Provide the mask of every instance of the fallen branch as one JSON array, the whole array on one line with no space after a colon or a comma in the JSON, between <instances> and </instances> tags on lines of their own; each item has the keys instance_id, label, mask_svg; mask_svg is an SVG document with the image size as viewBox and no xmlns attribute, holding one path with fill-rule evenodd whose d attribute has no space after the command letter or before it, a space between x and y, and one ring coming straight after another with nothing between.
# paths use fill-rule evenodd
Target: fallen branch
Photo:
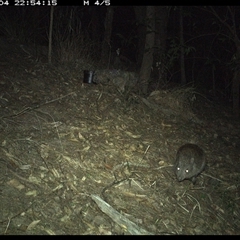
<instances>
[{"instance_id":1,"label":"fallen branch","mask_svg":"<svg viewBox=\"0 0 240 240\"><path fill-rule=\"evenodd\" d=\"M46 105L60 100L70 95L75 94L75 92L71 92L73 93L70 93L61 97L60 97L56 99L51 100L41 104L37 104L37 105L31 107L27 107L22 110L21 111L11 115L2 117L2 119L5 118L16 117L20 115L25 114L27 112L29 112L38 108L44 105Z\"/></svg>"},{"instance_id":2,"label":"fallen branch","mask_svg":"<svg viewBox=\"0 0 240 240\"><path fill-rule=\"evenodd\" d=\"M98 196L93 194L91 194L92 201L93 200L94 200L100 209L111 218L115 222L128 232L133 235L153 235L153 234L143 229L132 222L127 218L114 209L114 208L107 203Z\"/></svg>"}]
</instances>

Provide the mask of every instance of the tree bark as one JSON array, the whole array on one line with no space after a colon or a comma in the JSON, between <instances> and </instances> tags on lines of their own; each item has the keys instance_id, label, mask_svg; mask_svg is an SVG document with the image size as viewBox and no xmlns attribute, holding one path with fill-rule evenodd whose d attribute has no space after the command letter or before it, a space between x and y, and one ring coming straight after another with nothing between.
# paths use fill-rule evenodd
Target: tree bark
<instances>
[{"instance_id":1,"label":"tree bark","mask_svg":"<svg viewBox=\"0 0 240 240\"><path fill-rule=\"evenodd\" d=\"M102 43L101 60L104 66L106 67L108 66L111 52L111 47L110 43L112 31L113 13L113 7L107 7L107 11L105 21L104 27L105 26L104 38Z\"/></svg>"},{"instance_id":2,"label":"tree bark","mask_svg":"<svg viewBox=\"0 0 240 240\"><path fill-rule=\"evenodd\" d=\"M181 83L182 85L186 85L187 81L186 83L185 65L184 58L185 60L184 55L184 46L183 29L183 8L184 7L180 6L180 22L179 20L180 24L180 47L181 45L180 50L180 61L181 77Z\"/></svg>"},{"instance_id":3,"label":"tree bark","mask_svg":"<svg viewBox=\"0 0 240 240\"><path fill-rule=\"evenodd\" d=\"M54 6L51 6L50 12L50 16L49 31L49 37L48 52L48 64L51 64L52 62L52 40L53 24L53 20Z\"/></svg>"},{"instance_id":4,"label":"tree bark","mask_svg":"<svg viewBox=\"0 0 240 240\"><path fill-rule=\"evenodd\" d=\"M139 76L140 81L140 85L142 93L145 95L147 94L149 81L150 80L151 70L153 62L153 51L155 36L155 7L153 6L147 6L146 13L146 21L147 29L145 42L144 53L140 71L140 78Z\"/></svg>"},{"instance_id":5,"label":"tree bark","mask_svg":"<svg viewBox=\"0 0 240 240\"><path fill-rule=\"evenodd\" d=\"M153 76L156 78L157 84L156 88L166 82L166 65L165 56L166 50L167 30L168 19L169 7L167 6L157 6L156 9L156 24L155 45L155 50L153 54L154 58L153 71Z\"/></svg>"},{"instance_id":6,"label":"tree bark","mask_svg":"<svg viewBox=\"0 0 240 240\"><path fill-rule=\"evenodd\" d=\"M235 15L234 6L227 6L228 12L231 16L228 22L226 19L219 14L218 14L214 8L215 7L208 7L210 8L210 12L218 19L220 23L228 29L229 33L229 39L231 39L234 43L236 47L235 62L236 67L234 67L233 79L232 84L232 89L233 111L234 115L238 118L240 109L239 108L239 100L240 88L239 90L240 84L240 40L237 34L238 33L238 29L236 26L236 21Z\"/></svg>"},{"instance_id":7,"label":"tree bark","mask_svg":"<svg viewBox=\"0 0 240 240\"><path fill-rule=\"evenodd\" d=\"M139 70L141 66L142 61L144 52L145 39L146 31L146 27L144 21L145 23L146 13L146 7L144 6L134 6L134 10L136 18L137 26L138 45L137 48L137 70Z\"/></svg>"},{"instance_id":8,"label":"tree bark","mask_svg":"<svg viewBox=\"0 0 240 240\"><path fill-rule=\"evenodd\" d=\"M238 62L238 66L236 66L236 67L233 78L232 85L232 92L233 108L233 112L236 117L239 118L239 102L240 80L240 68L239 64L240 58L240 46L238 46L237 51L236 57L237 56L236 62Z\"/></svg>"}]
</instances>

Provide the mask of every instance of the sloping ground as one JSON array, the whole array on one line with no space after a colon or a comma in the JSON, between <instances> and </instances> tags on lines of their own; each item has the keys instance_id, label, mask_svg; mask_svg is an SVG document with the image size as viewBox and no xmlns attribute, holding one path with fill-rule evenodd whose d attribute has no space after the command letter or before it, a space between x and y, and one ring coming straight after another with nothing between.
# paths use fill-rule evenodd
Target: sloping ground
<instances>
[{"instance_id":1,"label":"sloping ground","mask_svg":"<svg viewBox=\"0 0 240 240\"><path fill-rule=\"evenodd\" d=\"M83 68L89 68L82 64L62 65L50 67L40 62L36 62L24 53L9 53L7 60L0 63L1 104L0 127L0 172L0 234L11 234L240 234L239 186L240 180L240 163L239 126L224 109L215 106L190 89L176 89L172 91L155 91L147 98L140 97L135 87L119 89L110 78L107 84L83 84ZM177 149L186 142L196 143L206 151L208 168L198 179L197 183L193 186L190 181L177 182L172 169ZM191 106L189 101L194 96L198 97Z\"/></svg>"}]
</instances>

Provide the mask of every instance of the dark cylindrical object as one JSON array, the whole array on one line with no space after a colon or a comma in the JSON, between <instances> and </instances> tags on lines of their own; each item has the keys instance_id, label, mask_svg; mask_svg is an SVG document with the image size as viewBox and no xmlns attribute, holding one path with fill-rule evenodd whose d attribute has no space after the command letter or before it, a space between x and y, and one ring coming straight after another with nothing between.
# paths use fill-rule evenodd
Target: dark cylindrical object
<instances>
[{"instance_id":1,"label":"dark cylindrical object","mask_svg":"<svg viewBox=\"0 0 240 240\"><path fill-rule=\"evenodd\" d=\"M94 71L84 70L84 76L83 83L94 84L96 84L96 82L94 82L94 78L95 72Z\"/></svg>"}]
</instances>

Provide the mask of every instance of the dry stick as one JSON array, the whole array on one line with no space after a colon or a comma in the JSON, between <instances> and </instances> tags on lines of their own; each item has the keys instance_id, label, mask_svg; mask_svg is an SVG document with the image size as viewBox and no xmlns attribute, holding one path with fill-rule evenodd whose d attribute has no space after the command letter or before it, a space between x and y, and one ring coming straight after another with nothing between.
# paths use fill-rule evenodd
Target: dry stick
<instances>
[{"instance_id":1,"label":"dry stick","mask_svg":"<svg viewBox=\"0 0 240 240\"><path fill-rule=\"evenodd\" d=\"M42 104L32 107L28 107L17 113L12 115L3 117L4 118L16 117L21 115L25 113L36 109L44 105L46 105L54 102L64 98L70 95L75 94L75 92L72 92L66 95L50 101L48 101ZM63 150L62 141L61 143L59 132L57 127L55 124L55 126L59 140L60 140L61 149ZM49 116L50 116L53 121L54 122L55 122L54 118L48 113L47 113L40 111L38 111L45 114Z\"/></svg>"},{"instance_id":2,"label":"dry stick","mask_svg":"<svg viewBox=\"0 0 240 240\"><path fill-rule=\"evenodd\" d=\"M4 223L4 222L8 221L4 234L6 234L10 224L11 220L15 218L24 212L25 212L34 204L32 203L31 202L30 206L19 212L11 217L8 217L8 220L6 220L0 221L0 223Z\"/></svg>"},{"instance_id":3,"label":"dry stick","mask_svg":"<svg viewBox=\"0 0 240 240\"><path fill-rule=\"evenodd\" d=\"M123 215L113 208L113 207L103 200L98 196L94 194L91 194L90 196L100 209L100 210L108 216L116 223L129 233L133 235L152 235L152 233L147 231L128 219L128 218Z\"/></svg>"},{"instance_id":4,"label":"dry stick","mask_svg":"<svg viewBox=\"0 0 240 240\"><path fill-rule=\"evenodd\" d=\"M71 92L73 93L70 93L64 96L60 97L56 99L54 99L50 101L48 101L42 104L37 105L32 107L28 107L15 114L14 114L7 116L1 117L4 118L16 117L30 111L38 108L44 105L46 105L62 99L70 95L75 94L75 92Z\"/></svg>"},{"instance_id":5,"label":"dry stick","mask_svg":"<svg viewBox=\"0 0 240 240\"><path fill-rule=\"evenodd\" d=\"M63 147L60 136L59 132L57 126L58 128L57 124L54 124L54 126L56 130L60 143L62 151L63 151ZM47 115L51 118L54 123L56 123L56 122L52 116L51 115L51 114L37 110L39 111L36 111Z\"/></svg>"}]
</instances>

